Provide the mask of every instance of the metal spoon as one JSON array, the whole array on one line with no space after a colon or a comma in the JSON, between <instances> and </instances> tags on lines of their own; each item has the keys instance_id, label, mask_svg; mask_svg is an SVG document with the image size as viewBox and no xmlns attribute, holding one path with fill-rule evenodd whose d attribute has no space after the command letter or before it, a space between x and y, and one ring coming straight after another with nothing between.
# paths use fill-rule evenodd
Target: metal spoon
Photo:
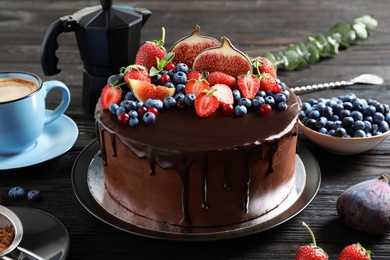
<instances>
[{"instance_id":1,"label":"metal spoon","mask_svg":"<svg viewBox=\"0 0 390 260\"><path fill-rule=\"evenodd\" d=\"M339 81L321 84L317 84L298 87L291 88L292 91L298 94L317 91L331 88L335 88L357 84L370 84L379 85L383 83L384 79L381 77L377 75L369 74L363 74L359 76L354 78L347 81Z\"/></svg>"}]
</instances>

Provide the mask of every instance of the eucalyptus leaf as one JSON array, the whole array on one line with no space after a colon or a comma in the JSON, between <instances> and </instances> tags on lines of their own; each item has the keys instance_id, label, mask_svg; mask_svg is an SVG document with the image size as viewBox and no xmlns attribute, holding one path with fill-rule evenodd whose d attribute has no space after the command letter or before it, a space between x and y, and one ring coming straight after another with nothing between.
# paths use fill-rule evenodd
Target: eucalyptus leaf
<instances>
[{"instance_id":1,"label":"eucalyptus leaf","mask_svg":"<svg viewBox=\"0 0 390 260\"><path fill-rule=\"evenodd\" d=\"M310 44L306 46L308 47L307 48L309 55L308 59L307 59L310 64L312 64L316 62L320 59L320 56L318 50L315 45Z\"/></svg>"},{"instance_id":2,"label":"eucalyptus leaf","mask_svg":"<svg viewBox=\"0 0 390 260\"><path fill-rule=\"evenodd\" d=\"M355 19L355 23L362 23L366 26L368 34L372 31L378 26L378 22L373 15L364 15L360 17Z\"/></svg>"},{"instance_id":3,"label":"eucalyptus leaf","mask_svg":"<svg viewBox=\"0 0 390 260\"><path fill-rule=\"evenodd\" d=\"M329 49L329 53L333 55L335 55L339 53L339 44L336 40L329 36L327 38Z\"/></svg>"},{"instance_id":4,"label":"eucalyptus leaf","mask_svg":"<svg viewBox=\"0 0 390 260\"><path fill-rule=\"evenodd\" d=\"M293 70L295 69L299 66L300 62L301 59L299 54L296 51L292 50L287 50L284 54L288 61L288 66L285 68L288 70Z\"/></svg>"},{"instance_id":5,"label":"eucalyptus leaf","mask_svg":"<svg viewBox=\"0 0 390 260\"><path fill-rule=\"evenodd\" d=\"M355 31L357 38L357 40L364 40L368 38L368 32L365 25L362 23L359 22L352 25L352 29Z\"/></svg>"}]
</instances>

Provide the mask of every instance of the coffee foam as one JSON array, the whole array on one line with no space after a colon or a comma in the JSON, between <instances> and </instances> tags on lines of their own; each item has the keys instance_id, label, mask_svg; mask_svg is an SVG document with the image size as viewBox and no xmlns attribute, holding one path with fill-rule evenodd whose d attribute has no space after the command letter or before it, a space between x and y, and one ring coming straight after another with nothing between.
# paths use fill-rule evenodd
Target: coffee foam
<instances>
[{"instance_id":1,"label":"coffee foam","mask_svg":"<svg viewBox=\"0 0 390 260\"><path fill-rule=\"evenodd\" d=\"M34 82L27 80L16 78L6 78L4 79L0 79L0 102L6 102L19 99L28 95L35 91L39 87Z\"/></svg>"}]
</instances>

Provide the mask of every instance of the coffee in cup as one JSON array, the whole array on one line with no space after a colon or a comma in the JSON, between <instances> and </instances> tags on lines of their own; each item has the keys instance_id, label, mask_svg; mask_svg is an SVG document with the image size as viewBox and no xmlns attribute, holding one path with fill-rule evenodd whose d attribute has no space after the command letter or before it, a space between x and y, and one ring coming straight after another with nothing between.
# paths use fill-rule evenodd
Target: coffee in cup
<instances>
[{"instance_id":1,"label":"coffee in cup","mask_svg":"<svg viewBox=\"0 0 390 260\"><path fill-rule=\"evenodd\" d=\"M38 89L38 85L32 81L27 80L19 78L3 78L1 79L0 80L0 102L6 102L22 98L32 93Z\"/></svg>"},{"instance_id":2,"label":"coffee in cup","mask_svg":"<svg viewBox=\"0 0 390 260\"><path fill-rule=\"evenodd\" d=\"M36 75L26 72L0 72L0 155L10 155L22 152L28 148L34 145L43 131L44 126L52 122L61 116L66 110L70 102L70 92L68 88L64 83L54 80L44 82ZM50 113L46 115L46 96L52 89L58 89L62 92L62 97L60 102L56 109Z\"/></svg>"}]
</instances>

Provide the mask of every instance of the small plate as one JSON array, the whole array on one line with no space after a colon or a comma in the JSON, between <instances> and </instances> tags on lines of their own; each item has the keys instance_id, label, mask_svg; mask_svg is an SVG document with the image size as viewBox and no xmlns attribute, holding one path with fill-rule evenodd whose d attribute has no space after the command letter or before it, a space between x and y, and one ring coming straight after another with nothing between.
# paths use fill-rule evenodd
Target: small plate
<instances>
[{"instance_id":1,"label":"small plate","mask_svg":"<svg viewBox=\"0 0 390 260\"><path fill-rule=\"evenodd\" d=\"M48 213L36 209L24 207L7 207L18 216L22 223L23 229L23 238L19 245L20 246L48 260L65 260L68 255L70 242L69 241L69 235L66 229L58 219Z\"/></svg>"},{"instance_id":2,"label":"small plate","mask_svg":"<svg viewBox=\"0 0 390 260\"><path fill-rule=\"evenodd\" d=\"M52 159L61 155L68 151L73 146L77 139L79 132L76 123L66 115L62 115L56 120L45 126L43 131L36 143L25 151L15 155L0 155L0 170L13 169L25 167L33 165Z\"/></svg>"},{"instance_id":3,"label":"small plate","mask_svg":"<svg viewBox=\"0 0 390 260\"><path fill-rule=\"evenodd\" d=\"M220 227L202 228L194 228L188 230L175 226L157 222L132 213L126 210L108 195L104 188L103 171L101 160L98 153L100 146L96 139L88 145L80 154L76 160L72 170L72 181L74 193L79 201L85 208L89 212L96 217L106 223L121 230L142 236L160 239L197 241L218 240L250 235L251 234L261 232L281 224L290 219L302 211L310 203L317 193L321 182L320 168L315 158L304 146L300 146L299 156L297 156L296 173L297 183L290 195L278 208L263 216L249 221L237 224Z\"/></svg>"}]
</instances>

